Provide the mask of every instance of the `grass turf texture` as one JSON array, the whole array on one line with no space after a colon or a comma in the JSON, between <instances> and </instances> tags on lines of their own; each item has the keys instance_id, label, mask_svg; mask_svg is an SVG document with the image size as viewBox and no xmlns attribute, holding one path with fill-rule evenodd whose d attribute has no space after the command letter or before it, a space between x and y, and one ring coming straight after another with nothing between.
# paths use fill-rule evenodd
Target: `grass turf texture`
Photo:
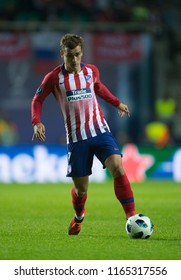
<instances>
[{"instance_id":1,"label":"grass turf texture","mask_svg":"<svg viewBox=\"0 0 181 280\"><path fill-rule=\"evenodd\" d=\"M181 229L180 225L181 219L181 206L180 202L181 192L181 184L168 181L148 181L143 183L132 184L138 213L143 213L149 216L155 225L154 233L148 240L137 240L129 239L125 230L125 217L122 208L114 195L112 182L107 182L103 184L90 183L89 192L86 206L87 210L87 214L84 221L81 233L77 236L67 236L67 229L73 214L70 194L71 184L0 184L0 260L86 260L143 260L175 260L181 259Z\"/></svg>"}]
</instances>

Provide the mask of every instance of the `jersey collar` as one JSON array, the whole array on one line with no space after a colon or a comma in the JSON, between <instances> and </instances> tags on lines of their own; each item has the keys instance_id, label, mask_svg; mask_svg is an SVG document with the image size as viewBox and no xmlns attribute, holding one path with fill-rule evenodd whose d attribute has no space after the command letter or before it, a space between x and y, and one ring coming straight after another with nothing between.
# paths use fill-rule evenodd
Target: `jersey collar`
<instances>
[{"instance_id":1,"label":"jersey collar","mask_svg":"<svg viewBox=\"0 0 181 280\"><path fill-rule=\"evenodd\" d=\"M64 63L61 65L61 69L65 72L69 73L65 68L65 64ZM80 66L81 66L81 70L83 70L84 66L84 63L81 63Z\"/></svg>"}]
</instances>

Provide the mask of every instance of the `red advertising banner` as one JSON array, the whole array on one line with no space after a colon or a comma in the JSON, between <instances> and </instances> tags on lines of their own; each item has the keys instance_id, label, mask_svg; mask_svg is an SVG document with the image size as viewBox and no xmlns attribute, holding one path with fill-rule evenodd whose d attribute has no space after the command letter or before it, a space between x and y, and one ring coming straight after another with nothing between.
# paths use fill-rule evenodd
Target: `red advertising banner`
<instances>
[{"instance_id":1,"label":"red advertising banner","mask_svg":"<svg viewBox=\"0 0 181 280\"><path fill-rule=\"evenodd\" d=\"M99 62L102 61L112 62L129 61L133 61L140 60L143 54L142 42L141 41L141 35L139 34L121 33L114 34L110 33L104 33L106 32L102 33L94 34L93 39L93 52L95 60Z\"/></svg>"},{"instance_id":2,"label":"red advertising banner","mask_svg":"<svg viewBox=\"0 0 181 280\"><path fill-rule=\"evenodd\" d=\"M0 35L0 58L1 60L5 60L21 58L28 56L28 55L30 51L30 43L29 36L21 34L18 36L17 34L11 33L3 33L1 34Z\"/></svg>"}]
</instances>

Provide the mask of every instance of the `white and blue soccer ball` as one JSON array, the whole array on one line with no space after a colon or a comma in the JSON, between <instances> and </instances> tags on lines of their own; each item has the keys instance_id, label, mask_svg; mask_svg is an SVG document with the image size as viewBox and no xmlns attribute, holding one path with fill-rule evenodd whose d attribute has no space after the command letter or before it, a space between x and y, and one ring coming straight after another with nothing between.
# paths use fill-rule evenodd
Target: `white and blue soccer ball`
<instances>
[{"instance_id":1,"label":"white and blue soccer ball","mask_svg":"<svg viewBox=\"0 0 181 280\"><path fill-rule=\"evenodd\" d=\"M126 223L126 231L129 237L133 239L147 239L152 235L153 231L153 224L149 217L143 214L136 214L136 215L129 217Z\"/></svg>"}]
</instances>

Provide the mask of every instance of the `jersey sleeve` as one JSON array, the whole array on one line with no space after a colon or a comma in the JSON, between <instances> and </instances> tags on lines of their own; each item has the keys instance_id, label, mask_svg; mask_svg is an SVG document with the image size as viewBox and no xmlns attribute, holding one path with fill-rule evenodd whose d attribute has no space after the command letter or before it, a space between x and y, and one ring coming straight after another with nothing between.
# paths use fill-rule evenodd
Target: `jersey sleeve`
<instances>
[{"instance_id":1,"label":"jersey sleeve","mask_svg":"<svg viewBox=\"0 0 181 280\"><path fill-rule=\"evenodd\" d=\"M120 105L121 101L109 91L107 87L100 81L100 77L98 68L95 65L94 68L94 76L95 74L94 88L96 95L97 95L101 98L115 107L118 107Z\"/></svg>"},{"instance_id":2,"label":"jersey sleeve","mask_svg":"<svg viewBox=\"0 0 181 280\"><path fill-rule=\"evenodd\" d=\"M40 122L42 111L42 107L43 103L49 94L54 91L53 86L53 79L52 74L50 71L44 78L41 84L38 88L32 100L31 109L32 126Z\"/></svg>"}]
</instances>

